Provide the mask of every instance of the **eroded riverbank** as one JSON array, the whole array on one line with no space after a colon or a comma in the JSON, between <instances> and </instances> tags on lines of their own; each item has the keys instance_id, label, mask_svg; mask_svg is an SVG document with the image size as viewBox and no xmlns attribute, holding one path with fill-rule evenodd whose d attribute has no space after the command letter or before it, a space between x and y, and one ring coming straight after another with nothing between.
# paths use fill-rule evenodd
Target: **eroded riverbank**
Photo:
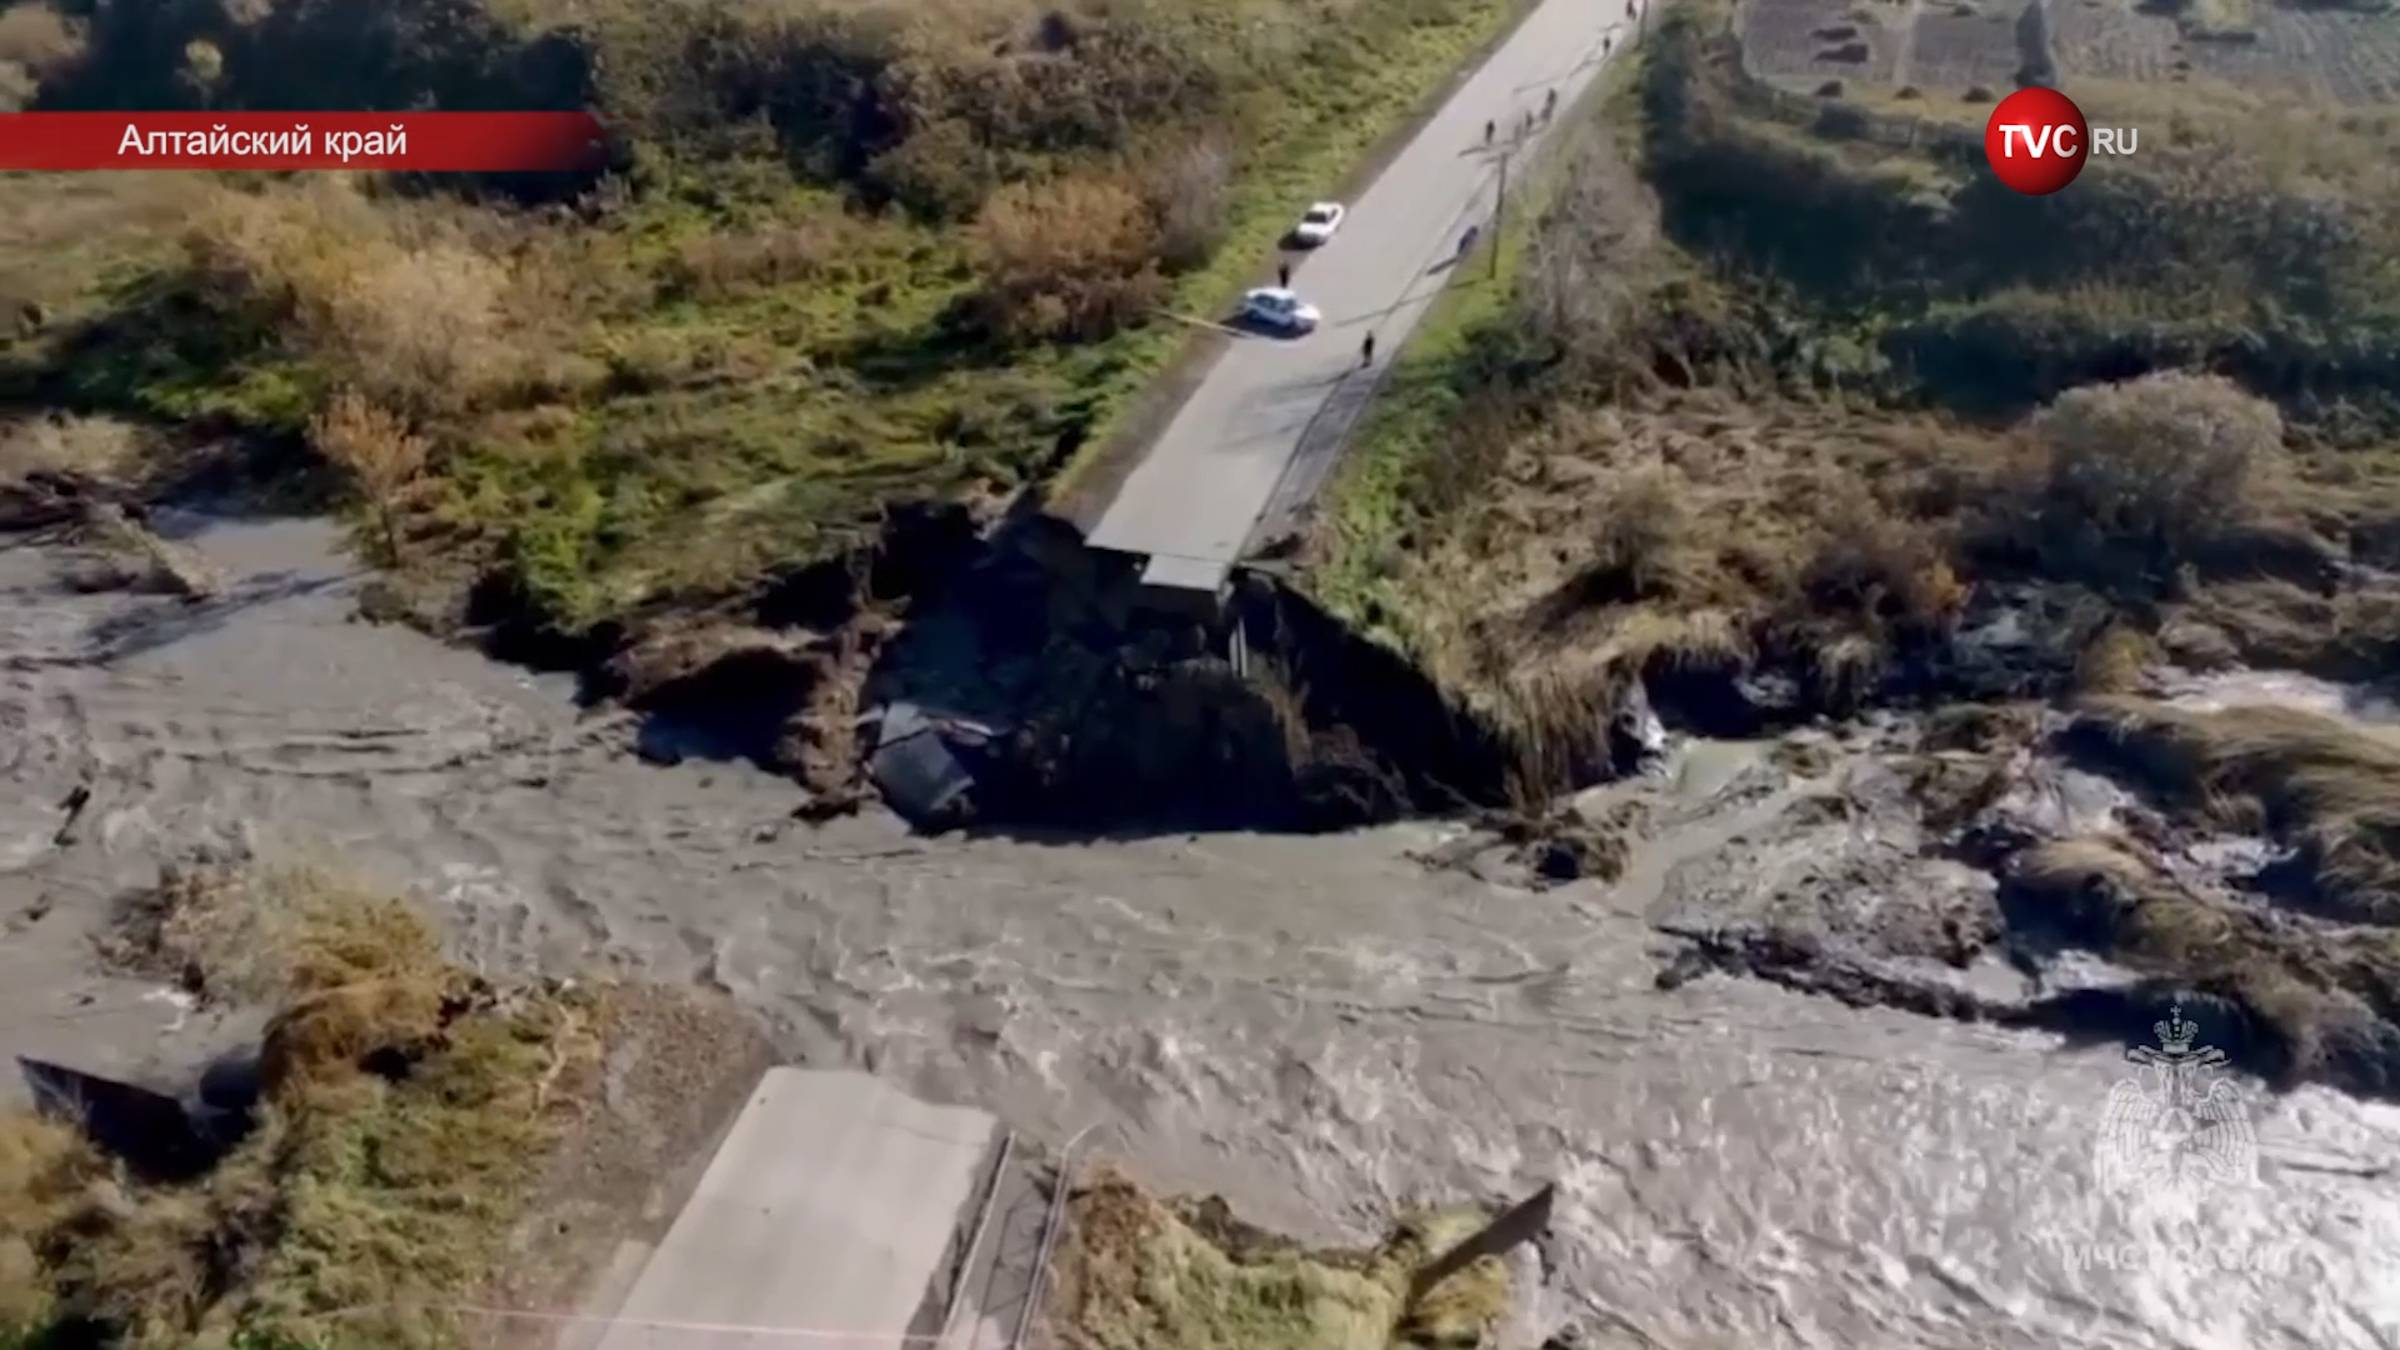
<instances>
[{"instance_id":1,"label":"eroded riverbank","mask_svg":"<svg viewBox=\"0 0 2400 1350\"><path fill-rule=\"evenodd\" d=\"M228 584L210 604L72 589L58 551L19 544L0 551L0 861L11 1040L59 1056L150 1038L179 1062L212 1033L137 985L91 983L82 945L116 896L196 846L316 858L413 891L435 906L465 956L498 968L621 968L720 985L761 1016L794 1059L862 1062L935 1099L974 1101L1055 1140L1090 1123L1147 1184L1224 1192L1246 1218L1309 1237L1362 1240L1405 1200L1510 1196L1545 1178L1563 1183L1556 1304L1587 1344L2376 1345L2400 1336L2400 1289L2379 1256L2400 1234L2390 1177L2400 1112L2314 1085L2273 1096L2249 1084L2259 1184L2211 1190L2193 1210L2096 1189L2093 1155L2110 1088L2129 1072L2115 1044L2074 1047L2054 1033L1932 1018L1713 975L1659 986L1682 944L1660 934L1661 906L1729 886L1774 895L1770 822L1877 733L1813 765L1761 749L1685 755L1648 787L1605 788L1651 815L1617 882L1581 880L1536 893L1514 867L1428 866L1478 849L1455 824L1413 822L1339 834L915 835L883 813L809 824L792 784L738 759L640 763L636 717L576 710L571 685L353 617L358 579L316 522L209 524L191 539ZM1961 976L2020 993L2023 977L1992 962Z\"/></svg>"}]
</instances>

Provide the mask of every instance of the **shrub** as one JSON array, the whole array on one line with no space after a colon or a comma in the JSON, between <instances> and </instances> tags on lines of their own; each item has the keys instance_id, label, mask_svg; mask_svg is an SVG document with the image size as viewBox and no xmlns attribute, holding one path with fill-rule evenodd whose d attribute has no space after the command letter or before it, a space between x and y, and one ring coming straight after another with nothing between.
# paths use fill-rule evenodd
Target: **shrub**
<instances>
[{"instance_id":1,"label":"shrub","mask_svg":"<svg viewBox=\"0 0 2400 1350\"><path fill-rule=\"evenodd\" d=\"M664 268L664 284L672 294L718 300L750 286L773 286L820 277L841 260L844 244L841 231L814 217L745 232L705 234L684 242Z\"/></svg>"},{"instance_id":2,"label":"shrub","mask_svg":"<svg viewBox=\"0 0 2400 1350\"><path fill-rule=\"evenodd\" d=\"M2275 407L2219 377L2168 372L2120 383L2071 389L2035 418L2031 428L2048 456L2036 517L2036 547L2053 563L2085 572L2127 559L2155 574L2190 556L2198 544L2254 517L2251 493L2263 470L2282 459L2283 424Z\"/></svg>"},{"instance_id":3,"label":"shrub","mask_svg":"<svg viewBox=\"0 0 2400 1350\"><path fill-rule=\"evenodd\" d=\"M80 27L63 17L50 5L36 0L32 3L17 3L0 10L0 64L14 64L38 82L77 59L83 53L84 39Z\"/></svg>"},{"instance_id":4,"label":"shrub","mask_svg":"<svg viewBox=\"0 0 2400 1350\"><path fill-rule=\"evenodd\" d=\"M257 196L228 193L204 213L186 237L191 270L213 304L285 324L297 354L317 362L338 383L357 388L376 402L420 420L462 413L508 381L518 364L503 339L502 299L511 281L508 267L428 225L413 240L400 237L398 213L379 210L348 186L321 182L300 193Z\"/></svg>"},{"instance_id":5,"label":"shrub","mask_svg":"<svg viewBox=\"0 0 2400 1350\"><path fill-rule=\"evenodd\" d=\"M507 273L498 263L456 245L436 244L421 249L376 249L304 299L300 318L314 346L333 357L342 372L388 404L421 415L459 411L490 391L504 376L499 304Z\"/></svg>"},{"instance_id":6,"label":"shrub","mask_svg":"<svg viewBox=\"0 0 2400 1350\"><path fill-rule=\"evenodd\" d=\"M919 215L938 222L971 218L999 181L995 158L963 121L945 119L916 130L895 147L871 159L866 170L869 183Z\"/></svg>"},{"instance_id":7,"label":"shrub","mask_svg":"<svg viewBox=\"0 0 2400 1350\"><path fill-rule=\"evenodd\" d=\"M1164 288L1153 258L1156 238L1148 211L1137 194L1116 178L1070 177L1043 184L1019 184L1001 190L986 204L973 229L973 242L985 318L1000 335L1018 339L1099 338L1127 325L1158 300Z\"/></svg>"},{"instance_id":8,"label":"shrub","mask_svg":"<svg viewBox=\"0 0 2400 1350\"><path fill-rule=\"evenodd\" d=\"M355 481L374 514L386 563L398 563L400 552L396 521L408 491L427 460L427 442L410 431L405 420L373 405L354 391L346 391L310 423L310 441L327 460L342 467Z\"/></svg>"},{"instance_id":9,"label":"shrub","mask_svg":"<svg viewBox=\"0 0 2400 1350\"><path fill-rule=\"evenodd\" d=\"M1223 237L1227 194L1232 173L1232 154L1223 139L1207 135L1186 143L1152 162L1143 189L1158 227L1157 253L1164 266L1173 272L1204 264Z\"/></svg>"}]
</instances>

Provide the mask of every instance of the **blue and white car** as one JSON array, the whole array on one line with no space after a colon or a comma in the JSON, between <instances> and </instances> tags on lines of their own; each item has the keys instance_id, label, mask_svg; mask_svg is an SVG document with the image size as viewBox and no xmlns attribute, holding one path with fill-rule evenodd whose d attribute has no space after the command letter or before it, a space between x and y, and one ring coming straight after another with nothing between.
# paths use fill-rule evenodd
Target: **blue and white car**
<instances>
[{"instance_id":1,"label":"blue and white car","mask_svg":"<svg viewBox=\"0 0 2400 1350\"><path fill-rule=\"evenodd\" d=\"M1241 310L1243 317L1258 324L1294 335L1304 334L1316 328L1321 320L1320 312L1289 289L1278 287L1263 287L1250 290L1244 294Z\"/></svg>"}]
</instances>

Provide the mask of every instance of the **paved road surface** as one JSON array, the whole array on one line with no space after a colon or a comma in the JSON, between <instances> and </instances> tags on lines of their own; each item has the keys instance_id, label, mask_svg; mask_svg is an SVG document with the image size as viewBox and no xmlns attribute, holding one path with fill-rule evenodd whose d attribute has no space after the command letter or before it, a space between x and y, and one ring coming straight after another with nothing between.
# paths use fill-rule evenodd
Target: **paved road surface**
<instances>
[{"instance_id":1,"label":"paved road surface","mask_svg":"<svg viewBox=\"0 0 2400 1350\"><path fill-rule=\"evenodd\" d=\"M898 1350L929 1329L917 1324L947 1251L973 1199L994 1143L995 1119L981 1110L925 1105L866 1073L777 1068L766 1075L620 1309L601 1350L718 1350L737 1344L815 1344L847 1350ZM777 1327L787 1334L750 1338L725 1327Z\"/></svg>"},{"instance_id":2,"label":"paved road surface","mask_svg":"<svg viewBox=\"0 0 2400 1350\"><path fill-rule=\"evenodd\" d=\"M1295 266L1292 286L1326 316L1318 331L1299 340L1247 333L1233 338L1124 483L1088 537L1093 546L1151 557L1144 579L1163 585L1210 589L1223 579L1270 502L1312 490L1329 468L1342 430L1365 404L1374 375L1361 367L1362 340L1372 332L1380 365L1398 349L1451 275L1461 236L1471 223L1488 227L1495 205L1500 150L1484 147L1485 122L1498 123L1498 147L1539 143L1538 113L1551 89L1566 108L1601 68L1601 34L1628 35L1621 0L1545 0L1456 90L1356 201L1336 238ZM1485 261L1480 254L1459 264L1457 285L1479 283ZM1517 136L1528 111L1538 119L1531 143Z\"/></svg>"}]
</instances>

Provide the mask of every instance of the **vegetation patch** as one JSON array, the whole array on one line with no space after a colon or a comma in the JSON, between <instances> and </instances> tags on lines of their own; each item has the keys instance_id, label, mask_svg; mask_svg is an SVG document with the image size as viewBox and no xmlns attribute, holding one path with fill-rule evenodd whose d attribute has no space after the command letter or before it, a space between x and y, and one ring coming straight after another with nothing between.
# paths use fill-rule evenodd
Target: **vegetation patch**
<instances>
[{"instance_id":1,"label":"vegetation patch","mask_svg":"<svg viewBox=\"0 0 2400 1350\"><path fill-rule=\"evenodd\" d=\"M1412 1279L1429 1262L1478 1230L1487 1217L1470 1211L1429 1217L1405 1224L1381 1247L1369 1252L1311 1252L1240 1224L1220 1202L1165 1202L1147 1195L1122 1176L1107 1172L1071 1196L1052 1298L1054 1319L1063 1344L1083 1350L1380 1350L1390 1347L1469 1347L1480 1345L1508 1309L1507 1268L1495 1257L1481 1257L1411 1299Z\"/></svg>"},{"instance_id":2,"label":"vegetation patch","mask_svg":"<svg viewBox=\"0 0 2400 1350\"><path fill-rule=\"evenodd\" d=\"M2236 1037L2251 1044L2263 1070L2283 1082L2320 1079L2385 1096L2400 1088L2400 944L2391 930L2316 924L2219 896L2202 895L2170 879L2128 839L2078 838L2042 844L2014 858L2001 895L2012 925L2059 934L2179 989L2224 1002L2240 1016Z\"/></svg>"},{"instance_id":3,"label":"vegetation patch","mask_svg":"<svg viewBox=\"0 0 2400 1350\"><path fill-rule=\"evenodd\" d=\"M2293 849L2317 902L2344 918L2400 926L2400 740L2381 729L2288 708L2253 706L2205 714L2127 698L2098 702L2080 722L2082 736L2166 800L2223 828L2262 829Z\"/></svg>"},{"instance_id":4,"label":"vegetation patch","mask_svg":"<svg viewBox=\"0 0 2400 1350\"><path fill-rule=\"evenodd\" d=\"M561 1148L604 1115L599 1095L604 1066L628 1027L622 991L555 985L495 987L445 959L435 933L408 903L304 870L205 867L173 872L132 906L111 955L174 980L204 1000L274 1007L260 1051L260 1100L251 1132L199 1179L174 1185L144 1180L50 1122L14 1117L0 1126L0 1283L0 1336L138 1346L447 1346L464 1342L456 1305L524 1263L513 1234L543 1195ZM571 1241L554 1233L548 1260Z\"/></svg>"}]
</instances>

